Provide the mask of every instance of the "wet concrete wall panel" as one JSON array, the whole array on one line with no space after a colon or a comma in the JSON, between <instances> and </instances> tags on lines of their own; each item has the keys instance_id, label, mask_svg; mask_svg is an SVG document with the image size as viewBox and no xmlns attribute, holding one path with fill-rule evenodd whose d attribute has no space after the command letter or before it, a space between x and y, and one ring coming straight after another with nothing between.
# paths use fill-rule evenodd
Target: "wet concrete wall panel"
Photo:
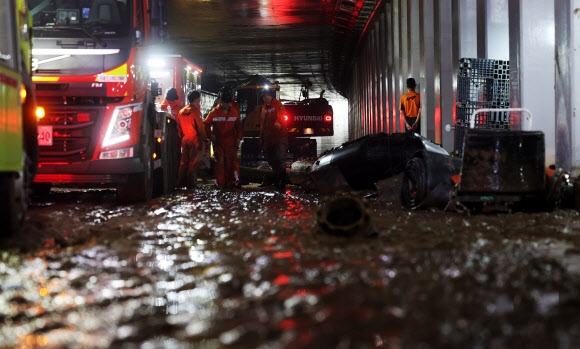
<instances>
[{"instance_id":1,"label":"wet concrete wall panel","mask_svg":"<svg viewBox=\"0 0 580 349\"><path fill-rule=\"evenodd\" d=\"M487 58L499 60L509 60L509 17L508 2L504 0L487 0L487 21L486 25L487 35Z\"/></svg>"},{"instance_id":2,"label":"wet concrete wall panel","mask_svg":"<svg viewBox=\"0 0 580 349\"><path fill-rule=\"evenodd\" d=\"M555 83L554 77L555 73L554 54L555 50L554 37L554 2L548 2L540 0L529 0L521 8L521 26L520 30L521 42L521 59L520 63L521 71L522 106L532 111L534 118L534 129L541 130L545 133L546 153L546 164L555 164L555 124L554 120L555 104L555 99L553 87Z\"/></svg>"},{"instance_id":3,"label":"wet concrete wall panel","mask_svg":"<svg viewBox=\"0 0 580 349\"><path fill-rule=\"evenodd\" d=\"M573 5L571 9L572 13L572 21L571 28L573 40L573 50L571 50L572 57L573 77L571 90L572 94L572 102L573 110L574 120L578 118L580 111L580 28L580 0L573 0ZM578 174L580 173L580 122L574 121L572 126L572 169L573 173Z\"/></svg>"},{"instance_id":4,"label":"wet concrete wall panel","mask_svg":"<svg viewBox=\"0 0 580 349\"><path fill-rule=\"evenodd\" d=\"M422 97L422 115L423 119L421 123L421 133L430 139L435 139L435 130L433 123L436 107L438 100L435 96L436 87L435 86L435 65L428 62L435 62L435 17L434 2L430 0L423 0L423 14L424 21L423 26L424 34L424 59L422 63L424 70L422 77L422 87L421 91Z\"/></svg>"},{"instance_id":5,"label":"wet concrete wall panel","mask_svg":"<svg viewBox=\"0 0 580 349\"><path fill-rule=\"evenodd\" d=\"M454 140L453 135L444 131L444 125L453 123L452 117L455 106L454 97L453 76L457 73L454 69L456 59L453 55L453 29L452 0L440 0L440 26L439 30L441 43L440 48L441 62L440 71L441 99L440 117L435 116L434 124L435 130L435 142L443 145L444 148L449 149L453 148Z\"/></svg>"},{"instance_id":6,"label":"wet concrete wall panel","mask_svg":"<svg viewBox=\"0 0 580 349\"><path fill-rule=\"evenodd\" d=\"M572 131L572 100L571 96L572 86L572 78L571 63L573 58L572 41L572 21L570 3L566 1L555 3L555 27L556 53L555 57L556 63L555 90L556 102L555 100L556 146L556 162L558 166L570 172L572 165Z\"/></svg>"},{"instance_id":7,"label":"wet concrete wall panel","mask_svg":"<svg viewBox=\"0 0 580 349\"><path fill-rule=\"evenodd\" d=\"M460 54L459 52L460 57L477 57L477 0L461 0L459 3L459 20Z\"/></svg>"}]
</instances>

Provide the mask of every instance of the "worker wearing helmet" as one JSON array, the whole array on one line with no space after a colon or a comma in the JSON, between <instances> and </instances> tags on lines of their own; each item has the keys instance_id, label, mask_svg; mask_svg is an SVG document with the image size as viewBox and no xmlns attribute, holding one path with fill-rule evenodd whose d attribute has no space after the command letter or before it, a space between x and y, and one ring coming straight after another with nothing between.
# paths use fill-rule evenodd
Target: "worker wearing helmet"
<instances>
[{"instance_id":1,"label":"worker wearing helmet","mask_svg":"<svg viewBox=\"0 0 580 349\"><path fill-rule=\"evenodd\" d=\"M239 112L231 106L233 98L230 90L220 92L219 103L214 109L212 109L204 121L206 133L210 136L213 146L215 162L214 166L215 186L218 188L223 188L235 186L234 162L237 156L237 149L242 138L242 127Z\"/></svg>"},{"instance_id":2,"label":"worker wearing helmet","mask_svg":"<svg viewBox=\"0 0 580 349\"><path fill-rule=\"evenodd\" d=\"M284 105L274 96L275 91L271 89L266 88L262 90L262 97L264 102L262 106L260 132L260 143L266 156L267 160L273 171L273 185L284 188L287 183L286 162L286 155L288 143L288 132L283 118L285 109ZM262 184L265 185L266 181Z\"/></svg>"},{"instance_id":3,"label":"worker wearing helmet","mask_svg":"<svg viewBox=\"0 0 580 349\"><path fill-rule=\"evenodd\" d=\"M181 104L179 100L179 96L175 87L172 87L166 90L165 97L160 106L161 110L170 111L171 115L175 118L179 112L182 108Z\"/></svg>"},{"instance_id":4,"label":"worker wearing helmet","mask_svg":"<svg viewBox=\"0 0 580 349\"><path fill-rule=\"evenodd\" d=\"M208 141L201 116L200 103L201 95L199 91L191 90L187 95L187 100L190 103L179 111L176 118L179 135L181 139L181 157L178 175L178 186L192 188L197 185L197 174L202 147L203 143Z\"/></svg>"}]
</instances>

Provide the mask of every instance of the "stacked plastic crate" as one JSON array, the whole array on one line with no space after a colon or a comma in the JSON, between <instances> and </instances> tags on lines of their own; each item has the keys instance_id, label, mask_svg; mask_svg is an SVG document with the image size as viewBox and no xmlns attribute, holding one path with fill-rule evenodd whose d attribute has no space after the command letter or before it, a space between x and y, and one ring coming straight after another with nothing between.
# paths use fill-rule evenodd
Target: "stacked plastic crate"
<instances>
[{"instance_id":1,"label":"stacked plastic crate","mask_svg":"<svg viewBox=\"0 0 580 349\"><path fill-rule=\"evenodd\" d=\"M478 109L485 108L509 108L509 61L472 58L461 58L458 74L455 137L454 153L461 156L463 145L464 135L470 123L473 112ZM474 127L494 129L510 129L510 121L513 125L514 120L510 120L508 112L487 112L477 114Z\"/></svg>"}]
</instances>

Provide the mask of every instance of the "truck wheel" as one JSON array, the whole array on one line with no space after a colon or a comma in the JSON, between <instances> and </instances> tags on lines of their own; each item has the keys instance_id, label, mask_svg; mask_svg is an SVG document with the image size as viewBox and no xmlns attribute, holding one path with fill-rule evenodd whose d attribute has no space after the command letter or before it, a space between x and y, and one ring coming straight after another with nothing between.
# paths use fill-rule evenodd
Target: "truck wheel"
<instances>
[{"instance_id":1,"label":"truck wheel","mask_svg":"<svg viewBox=\"0 0 580 349\"><path fill-rule=\"evenodd\" d=\"M148 201L152 199L152 175L151 171L147 171L147 173L135 174L129 175L127 183L118 184L116 190L117 196L119 201L125 203L144 201Z\"/></svg>"},{"instance_id":2,"label":"truck wheel","mask_svg":"<svg viewBox=\"0 0 580 349\"><path fill-rule=\"evenodd\" d=\"M19 230L21 228L24 221L27 206L26 191L24 183L24 178L22 173L0 173L0 197L2 198L0 201L0 211L3 213L0 216L0 235L5 236L12 234Z\"/></svg>"},{"instance_id":3,"label":"truck wheel","mask_svg":"<svg viewBox=\"0 0 580 349\"><path fill-rule=\"evenodd\" d=\"M118 200L122 202L127 202L148 201L152 199L153 195L153 175L154 175L152 154L153 140L153 132L151 123L144 119L145 127L144 134L142 134L143 139L141 156L144 167L144 172L129 175L127 183L118 183L116 190Z\"/></svg>"}]
</instances>

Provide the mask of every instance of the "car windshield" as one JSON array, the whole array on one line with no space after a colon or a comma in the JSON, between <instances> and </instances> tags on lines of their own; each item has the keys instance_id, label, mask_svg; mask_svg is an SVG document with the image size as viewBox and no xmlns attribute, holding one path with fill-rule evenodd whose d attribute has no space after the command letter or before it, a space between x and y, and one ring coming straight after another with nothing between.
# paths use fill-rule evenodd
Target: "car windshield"
<instances>
[{"instance_id":1,"label":"car windshield","mask_svg":"<svg viewBox=\"0 0 580 349\"><path fill-rule=\"evenodd\" d=\"M129 13L126 0L30 0L29 3L33 17L33 23L34 35L38 37L69 37L96 36L111 37L127 35L130 28Z\"/></svg>"}]
</instances>

